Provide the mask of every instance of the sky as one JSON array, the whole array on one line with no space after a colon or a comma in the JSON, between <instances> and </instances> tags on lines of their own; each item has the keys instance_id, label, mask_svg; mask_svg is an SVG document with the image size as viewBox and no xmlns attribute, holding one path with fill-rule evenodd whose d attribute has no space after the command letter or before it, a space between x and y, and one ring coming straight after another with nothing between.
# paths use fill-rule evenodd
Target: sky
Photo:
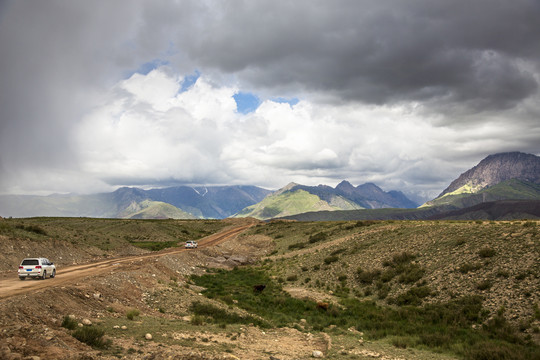
<instances>
[{"instance_id":1,"label":"sky","mask_svg":"<svg viewBox=\"0 0 540 360\"><path fill-rule=\"evenodd\" d=\"M291 182L309 185L324 184L334 186L344 179L356 186L371 181L387 191L400 190L418 203L438 196L450 182L491 154L516 150L540 156L540 1L536 0L387 0L226 0L130 1L0 0L0 194L96 193L112 191L121 186L149 188L179 185L254 185L276 190Z\"/></svg>"}]
</instances>

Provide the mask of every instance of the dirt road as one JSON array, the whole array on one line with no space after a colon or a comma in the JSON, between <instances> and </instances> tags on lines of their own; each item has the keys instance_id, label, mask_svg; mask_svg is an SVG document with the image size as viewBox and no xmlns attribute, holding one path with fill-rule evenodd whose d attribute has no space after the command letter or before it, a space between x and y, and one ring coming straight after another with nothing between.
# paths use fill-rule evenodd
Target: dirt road
<instances>
[{"instance_id":1,"label":"dirt road","mask_svg":"<svg viewBox=\"0 0 540 360\"><path fill-rule=\"evenodd\" d=\"M0 299L14 296L41 289L62 286L68 283L79 281L85 277L98 275L105 272L111 272L123 265L148 259L179 253L186 251L197 251L197 249L171 248L162 251L135 256L111 259L82 265L76 265L63 268L57 270L57 275L54 279L38 280L31 279L24 281L19 280L14 272L13 278L0 280ZM199 241L199 248L203 248L213 246L232 238L252 226L254 224L249 224L226 229L215 234L205 237Z\"/></svg>"}]
</instances>

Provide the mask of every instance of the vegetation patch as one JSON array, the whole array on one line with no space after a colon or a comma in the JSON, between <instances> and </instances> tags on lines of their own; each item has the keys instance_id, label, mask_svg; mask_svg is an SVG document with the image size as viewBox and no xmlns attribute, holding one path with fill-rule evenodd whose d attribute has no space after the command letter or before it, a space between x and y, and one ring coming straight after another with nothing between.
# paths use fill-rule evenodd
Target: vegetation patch
<instances>
[{"instance_id":1,"label":"vegetation patch","mask_svg":"<svg viewBox=\"0 0 540 360\"><path fill-rule=\"evenodd\" d=\"M136 317L140 315L140 314L139 310L135 309L131 309L133 310L129 310L126 314L127 319L132 320L136 319L134 318Z\"/></svg>"},{"instance_id":2,"label":"vegetation patch","mask_svg":"<svg viewBox=\"0 0 540 360\"><path fill-rule=\"evenodd\" d=\"M394 345L401 348L420 347L453 353L463 358L472 360L489 359L537 359L536 355L540 349L532 343L522 340L518 331L508 324L501 313L487 322L488 313L482 306L482 296L466 296L443 303L422 304L422 300L432 295L433 291L427 286L415 286L390 301L393 307L379 305L373 301L364 301L346 296L341 299L339 305L325 303L324 308L313 301L296 299L285 293L279 284L272 279L262 270L254 267L236 269L229 271L220 270L215 273L191 277L197 285L207 288L202 292L205 296L230 303L232 298L237 306L249 312L255 318L248 320L254 323L259 317L265 321L261 326L286 326L293 327L305 318L306 331L320 331L332 326L346 330L353 326L356 330L364 332L366 338L375 340L385 338L399 339ZM227 315L225 310L217 310L213 307L204 311L198 308L202 305L195 305L191 308L195 313L216 322L240 322L246 319L235 315ZM356 273L373 281L377 276L361 270ZM259 284L267 285L263 291L255 291L253 287ZM510 353L511 357L500 357ZM223 316L226 320L217 320ZM482 349L477 344L483 344ZM492 351L494 357L489 357ZM403 262L397 261L394 265ZM384 290L383 285L379 290Z\"/></svg>"},{"instance_id":3,"label":"vegetation patch","mask_svg":"<svg viewBox=\"0 0 540 360\"><path fill-rule=\"evenodd\" d=\"M496 255L496 251L492 248L487 247L481 249L478 254L481 258L490 258Z\"/></svg>"},{"instance_id":4,"label":"vegetation patch","mask_svg":"<svg viewBox=\"0 0 540 360\"><path fill-rule=\"evenodd\" d=\"M86 326L76 329L72 334L76 339L94 348L101 349L106 348L110 346L111 342L110 340L106 340L103 338L105 331L92 326Z\"/></svg>"},{"instance_id":5,"label":"vegetation patch","mask_svg":"<svg viewBox=\"0 0 540 360\"><path fill-rule=\"evenodd\" d=\"M63 320L61 326L65 328L70 330L74 330L77 328L78 324L78 322L73 318L67 315L63 318Z\"/></svg>"},{"instance_id":6,"label":"vegetation patch","mask_svg":"<svg viewBox=\"0 0 540 360\"><path fill-rule=\"evenodd\" d=\"M319 232L319 233L312 235L309 238L309 243L314 243L326 240L328 237L328 235L327 234L323 232Z\"/></svg>"},{"instance_id":7,"label":"vegetation patch","mask_svg":"<svg viewBox=\"0 0 540 360\"><path fill-rule=\"evenodd\" d=\"M191 303L190 309L196 316L193 318L204 317L209 322L220 324L253 324L267 329L270 325L267 322L253 316L242 316L236 313L230 312L211 304L207 304L198 301ZM201 319L199 319L194 322L202 323Z\"/></svg>"},{"instance_id":8,"label":"vegetation patch","mask_svg":"<svg viewBox=\"0 0 540 360\"><path fill-rule=\"evenodd\" d=\"M178 242L176 241L129 241L132 245L142 249L153 251L159 251L164 249L178 246Z\"/></svg>"},{"instance_id":9,"label":"vegetation patch","mask_svg":"<svg viewBox=\"0 0 540 360\"><path fill-rule=\"evenodd\" d=\"M466 264L462 264L457 270L463 274L465 274L469 272L478 270L482 268L482 264L480 263L464 263Z\"/></svg>"}]
</instances>

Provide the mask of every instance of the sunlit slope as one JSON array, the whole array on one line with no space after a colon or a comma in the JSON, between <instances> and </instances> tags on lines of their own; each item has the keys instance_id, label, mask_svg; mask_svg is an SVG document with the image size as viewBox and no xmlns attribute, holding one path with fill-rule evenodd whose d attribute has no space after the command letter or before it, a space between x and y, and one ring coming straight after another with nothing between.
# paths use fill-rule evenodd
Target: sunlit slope
<instances>
[{"instance_id":1,"label":"sunlit slope","mask_svg":"<svg viewBox=\"0 0 540 360\"><path fill-rule=\"evenodd\" d=\"M260 202L254 205L248 207L238 213L235 217L253 217L261 220L292 215L308 212L328 210L329 211L353 209L359 209L358 205L342 197L335 197L331 203L323 200L316 195L311 194L303 190L298 190L294 191L288 191L278 192L268 196Z\"/></svg>"},{"instance_id":2,"label":"sunlit slope","mask_svg":"<svg viewBox=\"0 0 540 360\"><path fill-rule=\"evenodd\" d=\"M134 203L121 213L122 217L126 218L137 219L195 219L195 216L187 212L181 210L170 204L157 201L145 200L139 203Z\"/></svg>"}]
</instances>

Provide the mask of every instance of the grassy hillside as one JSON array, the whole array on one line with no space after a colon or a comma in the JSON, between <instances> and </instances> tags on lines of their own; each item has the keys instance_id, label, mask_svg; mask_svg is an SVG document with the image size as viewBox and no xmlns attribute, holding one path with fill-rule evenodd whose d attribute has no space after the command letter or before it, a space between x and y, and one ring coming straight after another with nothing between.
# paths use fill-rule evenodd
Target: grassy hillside
<instances>
[{"instance_id":1,"label":"grassy hillside","mask_svg":"<svg viewBox=\"0 0 540 360\"><path fill-rule=\"evenodd\" d=\"M120 214L125 218L138 219L195 219L196 217L191 214L181 210L170 204L157 201L145 200L127 209Z\"/></svg>"},{"instance_id":2,"label":"grassy hillside","mask_svg":"<svg viewBox=\"0 0 540 360\"><path fill-rule=\"evenodd\" d=\"M540 338L540 223L529 221L500 222L464 221L398 221L310 222L275 221L252 228L250 236L265 236L274 240L275 251L257 266L193 278L195 283L206 288L204 295L241 308L259 316L260 327L292 326L303 331L325 331L331 333L336 350L329 352L329 358L346 359L349 353L346 349L351 332L362 333L368 341L378 341L400 348L423 349L467 359L538 359ZM194 307L192 311L210 321L223 322L232 321L217 317L216 311ZM259 294L252 289L260 283L267 288Z\"/></svg>"},{"instance_id":3,"label":"grassy hillside","mask_svg":"<svg viewBox=\"0 0 540 360\"><path fill-rule=\"evenodd\" d=\"M297 190L295 191L285 191L270 195L257 204L248 207L238 213L235 217L253 217L259 219L268 219L303 213L305 212L325 210L338 210L339 208L331 205L327 202L320 199L318 196L311 194L304 190Z\"/></svg>"},{"instance_id":4,"label":"grassy hillside","mask_svg":"<svg viewBox=\"0 0 540 360\"><path fill-rule=\"evenodd\" d=\"M40 256L47 257L59 264L67 264L83 262L96 257L116 256L120 254L133 254L141 249L154 250L159 250L167 247L180 246L187 240L195 240L214 233L228 225L226 222L215 220L138 220L116 219L74 218L31 218L17 219L0 219L0 270L14 270L21 260L21 256Z\"/></svg>"}]
</instances>

